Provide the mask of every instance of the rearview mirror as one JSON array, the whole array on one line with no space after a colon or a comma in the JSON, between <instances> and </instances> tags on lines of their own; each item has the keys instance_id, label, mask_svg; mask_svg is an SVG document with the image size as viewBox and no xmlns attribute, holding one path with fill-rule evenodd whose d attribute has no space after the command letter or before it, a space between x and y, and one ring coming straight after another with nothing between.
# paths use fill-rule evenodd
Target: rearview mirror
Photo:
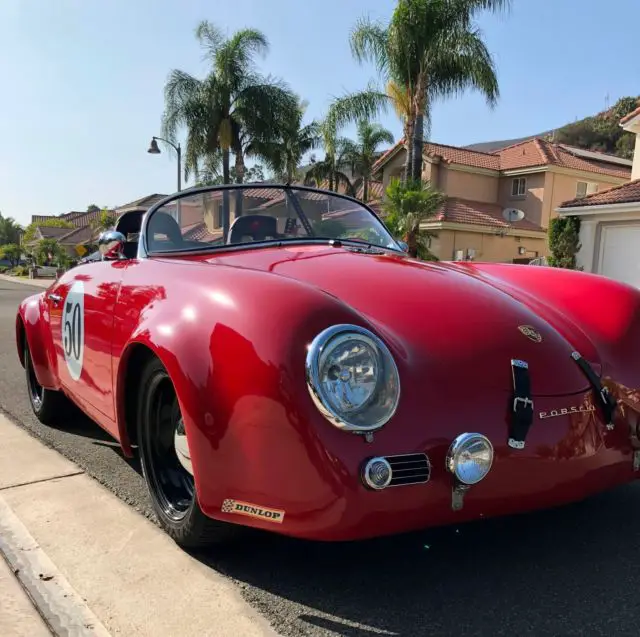
<instances>
[{"instance_id":1,"label":"rearview mirror","mask_svg":"<svg viewBox=\"0 0 640 637\"><path fill-rule=\"evenodd\" d=\"M102 260L116 260L125 258L124 251L124 247L126 240L125 236L121 233L113 230L109 230L100 234L98 241L98 247Z\"/></svg>"}]
</instances>

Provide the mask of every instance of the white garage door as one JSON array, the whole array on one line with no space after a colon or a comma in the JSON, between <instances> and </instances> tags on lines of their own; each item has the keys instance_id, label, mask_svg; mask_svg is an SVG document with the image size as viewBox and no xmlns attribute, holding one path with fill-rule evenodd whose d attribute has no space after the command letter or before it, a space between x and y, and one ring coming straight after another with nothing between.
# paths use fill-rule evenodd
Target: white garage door
<instances>
[{"instance_id":1,"label":"white garage door","mask_svg":"<svg viewBox=\"0 0 640 637\"><path fill-rule=\"evenodd\" d=\"M630 223L632 224L603 226L601 236L598 273L640 288L640 223Z\"/></svg>"}]
</instances>

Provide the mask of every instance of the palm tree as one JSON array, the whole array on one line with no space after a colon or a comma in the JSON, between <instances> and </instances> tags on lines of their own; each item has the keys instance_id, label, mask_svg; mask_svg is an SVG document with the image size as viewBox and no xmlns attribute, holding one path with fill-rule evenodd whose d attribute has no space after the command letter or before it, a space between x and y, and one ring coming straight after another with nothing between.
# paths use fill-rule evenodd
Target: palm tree
<instances>
[{"instance_id":1,"label":"palm tree","mask_svg":"<svg viewBox=\"0 0 640 637\"><path fill-rule=\"evenodd\" d=\"M325 156L324 160L312 163L305 176L305 184L319 186L324 183L328 183L328 190L339 192L341 186L345 193L351 196L355 196L355 189L351 180L342 169L349 165L346 154L347 149L352 141L338 136L337 129L329 114L319 125L319 132L322 145L325 151Z\"/></svg>"},{"instance_id":2,"label":"palm tree","mask_svg":"<svg viewBox=\"0 0 640 637\"><path fill-rule=\"evenodd\" d=\"M431 254L429 250L432 234L421 230L421 224L434 216L446 201L446 196L432 187L427 183L410 181L406 182L393 178L386 190L387 196L383 202L383 209L386 214L385 223L395 237L400 237L407 243L409 256L429 260L436 260L435 256Z\"/></svg>"},{"instance_id":3,"label":"palm tree","mask_svg":"<svg viewBox=\"0 0 640 637\"><path fill-rule=\"evenodd\" d=\"M294 181L298 175L300 163L307 152L316 148L320 142L320 125L315 120L306 125L302 123L308 102L300 102L297 109L292 113L290 119L283 124L279 137L266 140L255 139L249 148L249 152L265 159L266 164L275 174L277 179L290 183Z\"/></svg>"},{"instance_id":4,"label":"palm tree","mask_svg":"<svg viewBox=\"0 0 640 637\"><path fill-rule=\"evenodd\" d=\"M409 155L409 178L421 179L422 153L425 132L430 130L431 105L436 98L449 97L472 87L484 94L490 107L494 106L499 95L498 83L492 58L483 41L480 32L473 24L473 18L482 10L499 11L510 6L511 0L398 0L398 4L388 25L372 22L367 18L359 20L351 36L352 55L360 62L373 61L383 79L395 89L386 98L398 106L398 97L410 105L409 116L405 122L405 146ZM341 123L360 117L363 111L370 113L384 101L383 94L370 88L363 92L342 98L345 107L337 114L336 122Z\"/></svg>"},{"instance_id":5,"label":"palm tree","mask_svg":"<svg viewBox=\"0 0 640 637\"><path fill-rule=\"evenodd\" d=\"M193 172L197 175L200 163L217 152L222 154L223 183L230 183L230 154L235 154L236 181L242 184L244 173L244 157L246 149L253 139L268 139L276 137L284 121L288 121L291 112L297 108L297 98L282 81L260 75L255 67L255 58L268 52L269 45L265 35L256 29L241 29L227 39L217 27L205 20L197 26L196 35L211 65L211 69L204 79L199 79L181 70L172 70L165 86L165 111L163 115L162 135L173 142L182 126L187 129L185 156L185 179ZM228 202L224 207L224 233L228 233Z\"/></svg>"},{"instance_id":6,"label":"palm tree","mask_svg":"<svg viewBox=\"0 0 640 637\"><path fill-rule=\"evenodd\" d=\"M368 202L369 185L372 177L372 168L378 156L377 149L382 143L393 144L394 140L393 134L379 124L370 122L366 120L359 120L357 128L358 142L347 140L343 149L345 159L352 169L353 174L359 173L363 181L363 201Z\"/></svg>"}]
</instances>

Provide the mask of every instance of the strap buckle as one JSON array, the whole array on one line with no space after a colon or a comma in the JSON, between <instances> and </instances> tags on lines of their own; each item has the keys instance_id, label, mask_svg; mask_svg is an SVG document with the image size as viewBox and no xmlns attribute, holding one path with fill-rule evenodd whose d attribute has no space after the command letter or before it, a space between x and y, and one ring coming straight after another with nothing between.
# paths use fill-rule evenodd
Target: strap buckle
<instances>
[{"instance_id":1,"label":"strap buckle","mask_svg":"<svg viewBox=\"0 0 640 637\"><path fill-rule=\"evenodd\" d=\"M518 396L514 398L513 405L513 411L516 412L517 410L517 403L522 402L525 409L528 405L530 405L532 410L534 405L533 400L529 398L525 397Z\"/></svg>"}]
</instances>

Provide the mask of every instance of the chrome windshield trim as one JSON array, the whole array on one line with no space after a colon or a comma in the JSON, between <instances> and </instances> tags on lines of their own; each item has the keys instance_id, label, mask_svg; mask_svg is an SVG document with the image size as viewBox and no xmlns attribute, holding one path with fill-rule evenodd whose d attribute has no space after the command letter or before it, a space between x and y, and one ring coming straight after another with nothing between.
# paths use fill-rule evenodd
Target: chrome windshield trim
<instances>
[{"instance_id":1,"label":"chrome windshield trim","mask_svg":"<svg viewBox=\"0 0 640 637\"><path fill-rule=\"evenodd\" d=\"M378 248L405 254L397 240L391 233L382 220L368 204L348 195L314 187L301 185L278 184L246 183L244 184L227 184L212 186L193 187L168 196L159 201L149 208L144 215L141 223L138 247L138 258L142 259L152 256L177 256L179 252L153 252L147 249L147 228L150 217L158 210L170 203L199 194L203 194L207 192L242 189L242 190L259 188L281 190L286 192L290 195L294 191L313 192L343 199L356 203L372 215L383 227L397 248L386 246L380 246L376 244L366 244ZM234 249L234 245L225 244L219 247L208 247L201 250L197 248L198 253L203 251L214 252L230 249ZM257 245L257 243L235 244L240 248L245 249L249 246ZM196 254L191 251L180 251L180 254ZM341 243L348 241L340 239ZM265 242L260 242L263 246Z\"/></svg>"}]
</instances>

